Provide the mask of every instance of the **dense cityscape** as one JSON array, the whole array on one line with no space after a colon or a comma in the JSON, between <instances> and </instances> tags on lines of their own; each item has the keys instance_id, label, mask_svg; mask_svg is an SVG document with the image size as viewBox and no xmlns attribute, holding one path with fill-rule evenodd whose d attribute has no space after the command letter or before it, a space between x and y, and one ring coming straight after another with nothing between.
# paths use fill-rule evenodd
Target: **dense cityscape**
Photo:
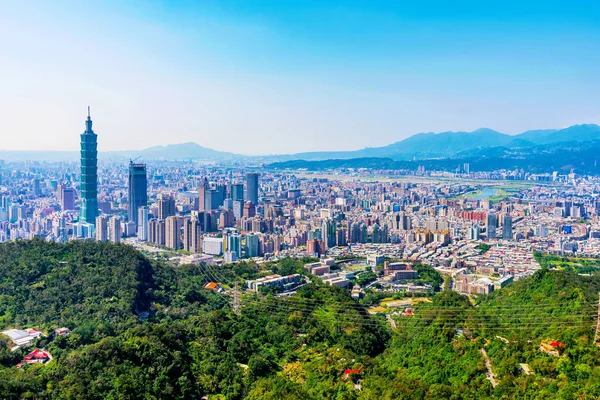
<instances>
[{"instance_id":1,"label":"dense cityscape","mask_svg":"<svg viewBox=\"0 0 600 400\"><path fill-rule=\"evenodd\" d=\"M399 287L413 275L401 273L415 263L428 264L452 279L452 288L463 293L488 293L510 282L532 274L540 268L534 257L535 252L596 257L600 255L598 179L571 173L563 175L555 172L542 181L539 175L524 175L499 183L470 170L468 164L460 165L455 173L419 170L410 175L385 175L386 171L338 171L331 173L268 170L258 165L218 164L171 160L122 160L97 164L97 138L89 112L81 137L81 168L71 162L11 162L2 164L0 223L0 241L40 238L49 241L87 240L125 242L154 255L163 253L174 263L204 263L215 265L249 259L261 262L289 257L352 258L364 260L365 271L377 268L379 288ZM327 268L314 271L327 282L346 287L357 272L356 268L334 272ZM396 261L390 269L382 269L385 261Z\"/></svg>"},{"instance_id":2,"label":"dense cityscape","mask_svg":"<svg viewBox=\"0 0 600 400\"><path fill-rule=\"evenodd\" d=\"M600 23L600 2L365 1L89 1L3 2L0 17L0 130L3 140L0 146L0 400L583 400L600 399Z\"/></svg>"}]
</instances>

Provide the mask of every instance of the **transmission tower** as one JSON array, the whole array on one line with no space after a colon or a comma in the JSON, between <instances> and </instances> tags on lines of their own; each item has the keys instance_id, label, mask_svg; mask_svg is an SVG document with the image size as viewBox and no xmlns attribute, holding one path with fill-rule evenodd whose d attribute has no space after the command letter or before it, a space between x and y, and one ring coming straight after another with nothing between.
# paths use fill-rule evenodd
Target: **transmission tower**
<instances>
[{"instance_id":1,"label":"transmission tower","mask_svg":"<svg viewBox=\"0 0 600 400\"><path fill-rule=\"evenodd\" d=\"M600 320L600 291L599 293L598 312L597 320L597 324L595 334L594 343L600 346L599 339Z\"/></svg>"},{"instance_id":2,"label":"transmission tower","mask_svg":"<svg viewBox=\"0 0 600 400\"><path fill-rule=\"evenodd\" d=\"M234 287L234 291L232 301L232 308L235 314L239 315L240 313L240 303L239 290L238 283L236 282Z\"/></svg>"}]
</instances>

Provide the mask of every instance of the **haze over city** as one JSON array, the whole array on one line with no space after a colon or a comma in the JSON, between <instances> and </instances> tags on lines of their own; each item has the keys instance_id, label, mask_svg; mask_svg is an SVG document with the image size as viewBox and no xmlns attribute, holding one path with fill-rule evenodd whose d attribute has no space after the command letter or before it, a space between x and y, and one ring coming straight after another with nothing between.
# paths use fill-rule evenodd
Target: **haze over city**
<instances>
[{"instance_id":1,"label":"haze over city","mask_svg":"<svg viewBox=\"0 0 600 400\"><path fill-rule=\"evenodd\" d=\"M503 2L501 6L477 1L454 3L435 1L426 3L331 1L278 2L121 2L34 2L3 2L0 17L0 44L5 55L0 64L0 132L7 138L0 147L9 150L77 150L81 123L90 104L100 138L99 151L141 149L152 146L193 141L209 148L243 154L275 154L325 150L353 150L396 142L418 132L471 131L485 126L512 135L529 129L560 128L581 123L600 123L600 41L599 6L597 2Z\"/></svg>"}]
</instances>

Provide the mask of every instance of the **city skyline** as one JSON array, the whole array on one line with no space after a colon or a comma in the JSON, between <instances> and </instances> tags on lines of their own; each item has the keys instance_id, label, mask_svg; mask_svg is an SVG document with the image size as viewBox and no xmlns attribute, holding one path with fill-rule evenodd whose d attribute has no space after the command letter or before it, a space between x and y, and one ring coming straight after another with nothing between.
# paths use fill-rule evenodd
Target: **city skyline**
<instances>
[{"instance_id":1,"label":"city skyline","mask_svg":"<svg viewBox=\"0 0 600 400\"><path fill-rule=\"evenodd\" d=\"M99 151L135 149L192 141L217 150L254 155L323 150L350 150L393 143L417 132L470 131L484 126L510 133L539 128L559 128L578 123L599 123L598 63L598 6L593 3L565 7L565 3L507 3L500 9L468 1L450 7L439 3L417 5L304 2L300 5L263 4L232 8L220 3L175 5L108 2L98 5L67 2L51 6L42 2L35 5L7 4L0 20L5 39L2 43L9 57L0 72L11 77L2 84L5 101L0 104L5 113L0 120L0 132L27 140L6 142L2 147L11 150L23 149L23 143L35 143L39 150L76 150L71 138L83 103L92 105L104 136ZM22 124L33 110L44 123L44 133L34 124Z\"/></svg>"}]
</instances>

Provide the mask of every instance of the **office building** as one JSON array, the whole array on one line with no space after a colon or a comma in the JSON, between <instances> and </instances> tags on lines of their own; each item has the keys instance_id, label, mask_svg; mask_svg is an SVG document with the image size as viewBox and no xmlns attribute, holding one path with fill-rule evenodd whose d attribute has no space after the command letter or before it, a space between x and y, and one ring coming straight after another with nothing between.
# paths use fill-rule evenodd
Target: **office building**
<instances>
[{"instance_id":1,"label":"office building","mask_svg":"<svg viewBox=\"0 0 600 400\"><path fill-rule=\"evenodd\" d=\"M245 200L251 202L255 205L259 204L258 203L259 178L259 173L248 173L246 176L246 195Z\"/></svg>"},{"instance_id":2,"label":"office building","mask_svg":"<svg viewBox=\"0 0 600 400\"><path fill-rule=\"evenodd\" d=\"M72 188L67 188L61 185L60 192L60 202L62 211L67 211L74 210L75 200L75 190Z\"/></svg>"},{"instance_id":3,"label":"office building","mask_svg":"<svg viewBox=\"0 0 600 400\"><path fill-rule=\"evenodd\" d=\"M206 177L202 180L202 181L199 187L198 192L199 193L198 200L198 211L205 211L206 209L206 201L207 193L210 189L209 183Z\"/></svg>"},{"instance_id":4,"label":"office building","mask_svg":"<svg viewBox=\"0 0 600 400\"><path fill-rule=\"evenodd\" d=\"M214 237L207 237L202 240L203 252L205 254L218 256L223 253L223 239Z\"/></svg>"},{"instance_id":5,"label":"office building","mask_svg":"<svg viewBox=\"0 0 600 400\"><path fill-rule=\"evenodd\" d=\"M250 218L256 216L256 209L255 204L249 201L248 201L244 204L243 211L243 217Z\"/></svg>"},{"instance_id":6,"label":"office building","mask_svg":"<svg viewBox=\"0 0 600 400\"><path fill-rule=\"evenodd\" d=\"M160 199L158 203L158 220L166 220L168 217L176 215L176 205L174 197L171 195L163 195Z\"/></svg>"},{"instance_id":7,"label":"office building","mask_svg":"<svg viewBox=\"0 0 600 400\"><path fill-rule=\"evenodd\" d=\"M138 222L138 209L143 206L147 206L148 201L147 190L147 182L146 165L141 163L134 163L131 160L129 164L128 185L128 214L129 220L134 222L137 226Z\"/></svg>"},{"instance_id":8,"label":"office building","mask_svg":"<svg viewBox=\"0 0 600 400\"><path fill-rule=\"evenodd\" d=\"M503 219L502 235L504 240L511 240L512 238L512 217L509 215L505 215Z\"/></svg>"},{"instance_id":9,"label":"office building","mask_svg":"<svg viewBox=\"0 0 600 400\"><path fill-rule=\"evenodd\" d=\"M245 256L248 258L252 257L256 257L260 255L259 246L259 235L252 233L246 235L246 237Z\"/></svg>"},{"instance_id":10,"label":"office building","mask_svg":"<svg viewBox=\"0 0 600 400\"><path fill-rule=\"evenodd\" d=\"M97 137L92 128L92 121L90 115L90 110L88 106L88 114L86 122L86 129L81 135L81 198L80 221L85 222L93 225L98 212L97 185L98 178L97 173Z\"/></svg>"},{"instance_id":11,"label":"office building","mask_svg":"<svg viewBox=\"0 0 600 400\"><path fill-rule=\"evenodd\" d=\"M487 226L486 224L487 238L490 239L496 239L497 217L498 216L494 213L489 213L487 216Z\"/></svg>"},{"instance_id":12,"label":"office building","mask_svg":"<svg viewBox=\"0 0 600 400\"><path fill-rule=\"evenodd\" d=\"M234 201L238 201L243 203L244 199L244 185L240 183L235 183L230 185L230 195L229 197Z\"/></svg>"},{"instance_id":13,"label":"office building","mask_svg":"<svg viewBox=\"0 0 600 400\"><path fill-rule=\"evenodd\" d=\"M330 218L323 220L321 229L321 233L323 242L327 250L336 246L337 237L336 226L335 222Z\"/></svg>"}]
</instances>

